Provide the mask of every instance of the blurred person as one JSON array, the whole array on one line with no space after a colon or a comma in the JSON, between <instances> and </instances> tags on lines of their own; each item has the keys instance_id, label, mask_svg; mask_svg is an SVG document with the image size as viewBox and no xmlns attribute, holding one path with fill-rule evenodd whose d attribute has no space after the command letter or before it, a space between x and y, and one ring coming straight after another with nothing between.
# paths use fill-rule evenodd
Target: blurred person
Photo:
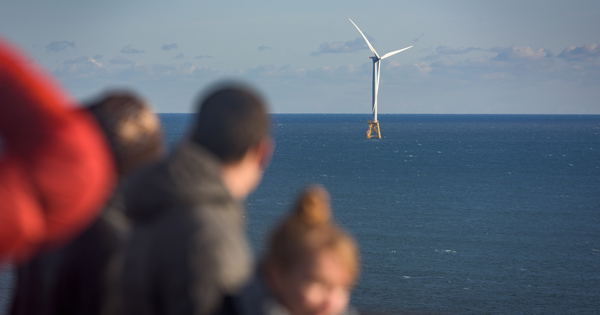
<instances>
[{"instance_id":1,"label":"blurred person","mask_svg":"<svg viewBox=\"0 0 600 315\"><path fill-rule=\"evenodd\" d=\"M70 106L74 103L48 76L37 68L23 55L0 38L0 261L10 260L14 263L24 262L42 246L59 246L79 233L97 217L100 207L106 200L114 184L114 173L108 146L97 125L88 113L76 111Z\"/></svg>"},{"instance_id":2,"label":"blurred person","mask_svg":"<svg viewBox=\"0 0 600 315\"><path fill-rule=\"evenodd\" d=\"M271 237L270 245L263 263L259 267L254 279L235 297L224 306L224 314L250 315L325 315L358 314L354 309L348 307L350 292L357 279L359 271L359 252L352 237L332 221L328 195L326 190L319 186L311 186L302 193L293 210L275 230Z\"/></svg>"},{"instance_id":3,"label":"blurred person","mask_svg":"<svg viewBox=\"0 0 600 315\"><path fill-rule=\"evenodd\" d=\"M58 249L46 249L18 269L16 292L13 301L11 315L46 314L51 315L86 314L116 314L119 310L121 293L120 284L123 252L129 225L124 215L122 197L120 188L129 175L138 169L161 158L164 151L160 123L157 117L141 98L129 92L117 91L107 93L83 110L91 112L99 124L110 145L116 167L119 183L112 196L95 222L73 241Z\"/></svg>"},{"instance_id":4,"label":"blurred person","mask_svg":"<svg viewBox=\"0 0 600 315\"><path fill-rule=\"evenodd\" d=\"M265 103L257 93L248 87L236 84L225 84L214 88L201 100L191 133L166 160L145 171L131 181L125 194L126 212L132 223L132 234L125 263L124 286L125 314L185 314L208 315L217 311L225 296L234 295L248 279L252 269L252 259L244 229L244 211L241 203L258 186L272 153L273 144L270 134L270 122Z\"/></svg>"}]
</instances>

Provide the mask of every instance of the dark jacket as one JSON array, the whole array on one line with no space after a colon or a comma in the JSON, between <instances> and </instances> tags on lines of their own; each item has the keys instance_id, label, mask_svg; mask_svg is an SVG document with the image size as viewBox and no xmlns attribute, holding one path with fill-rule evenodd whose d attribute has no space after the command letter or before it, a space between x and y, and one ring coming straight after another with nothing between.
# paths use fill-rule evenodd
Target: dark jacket
<instances>
[{"instance_id":1,"label":"dark jacket","mask_svg":"<svg viewBox=\"0 0 600 315\"><path fill-rule=\"evenodd\" d=\"M132 180L125 194L126 212L132 223L132 233L125 260L124 285L125 314L193 314L206 315L214 313L221 304L223 296L235 293L249 277L252 263L249 247L245 238L243 210L239 202L233 200L221 179L221 164L211 153L193 142L183 142L169 158L140 174Z\"/></svg>"},{"instance_id":2,"label":"dark jacket","mask_svg":"<svg viewBox=\"0 0 600 315\"><path fill-rule=\"evenodd\" d=\"M122 206L120 194L116 193L96 221L73 241L56 250L41 252L28 262L17 269L17 283L11 311L11 315L68 315L72 314L87 315L113 314L118 311L120 271L122 260L122 252L125 241L128 225L122 211Z\"/></svg>"}]
</instances>

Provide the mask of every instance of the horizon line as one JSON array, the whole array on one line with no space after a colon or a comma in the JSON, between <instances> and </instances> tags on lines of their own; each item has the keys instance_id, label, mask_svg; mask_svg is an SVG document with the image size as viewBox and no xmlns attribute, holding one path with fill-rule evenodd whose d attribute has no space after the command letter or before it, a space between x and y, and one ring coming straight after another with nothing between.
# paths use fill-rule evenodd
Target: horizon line
<instances>
[{"instance_id":1,"label":"horizon line","mask_svg":"<svg viewBox=\"0 0 600 315\"><path fill-rule=\"evenodd\" d=\"M600 116L600 113L594 114L568 113L547 113L543 114L537 113L389 113L385 114L377 114L382 116L389 115L524 115L533 115L544 116L542 115L553 116ZM271 115L363 115L367 116L371 114L365 113L307 113L304 112L300 113L268 113ZM194 112L154 112L157 114L197 114Z\"/></svg>"}]
</instances>

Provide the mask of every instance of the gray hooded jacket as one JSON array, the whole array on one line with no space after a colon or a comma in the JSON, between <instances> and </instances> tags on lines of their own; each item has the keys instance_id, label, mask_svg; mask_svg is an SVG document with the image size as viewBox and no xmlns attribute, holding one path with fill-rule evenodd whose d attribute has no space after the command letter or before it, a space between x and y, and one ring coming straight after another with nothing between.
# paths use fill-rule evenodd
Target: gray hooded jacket
<instances>
[{"instance_id":1,"label":"gray hooded jacket","mask_svg":"<svg viewBox=\"0 0 600 315\"><path fill-rule=\"evenodd\" d=\"M221 164L214 155L195 143L188 141L179 146L168 159L148 169L132 180L125 194L126 212L132 223L132 233L125 260L124 275L124 313L133 315L168 314L186 314L209 315L218 310L225 295L232 295L248 280L252 269L252 261L244 230L244 214L241 205L231 197L221 179Z\"/></svg>"}]
</instances>

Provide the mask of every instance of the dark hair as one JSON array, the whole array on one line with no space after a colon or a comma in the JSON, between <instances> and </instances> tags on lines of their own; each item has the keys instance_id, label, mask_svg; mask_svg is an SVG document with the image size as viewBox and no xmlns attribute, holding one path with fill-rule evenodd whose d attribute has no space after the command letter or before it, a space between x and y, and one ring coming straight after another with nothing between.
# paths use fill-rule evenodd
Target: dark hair
<instances>
[{"instance_id":1,"label":"dark hair","mask_svg":"<svg viewBox=\"0 0 600 315\"><path fill-rule=\"evenodd\" d=\"M106 93L101 97L92 102L88 103L88 109L96 119L104 133L112 150L118 174L124 175L145 164L160 158L164 152L162 132L158 118L140 97L130 92L122 91L114 91Z\"/></svg>"},{"instance_id":2,"label":"dark hair","mask_svg":"<svg viewBox=\"0 0 600 315\"><path fill-rule=\"evenodd\" d=\"M199 103L198 113L192 135L192 139L213 153L223 162L232 162L240 160L250 148L254 147L269 133L270 121L263 99L253 90L248 87L237 84L229 84L216 87Z\"/></svg>"}]
</instances>

